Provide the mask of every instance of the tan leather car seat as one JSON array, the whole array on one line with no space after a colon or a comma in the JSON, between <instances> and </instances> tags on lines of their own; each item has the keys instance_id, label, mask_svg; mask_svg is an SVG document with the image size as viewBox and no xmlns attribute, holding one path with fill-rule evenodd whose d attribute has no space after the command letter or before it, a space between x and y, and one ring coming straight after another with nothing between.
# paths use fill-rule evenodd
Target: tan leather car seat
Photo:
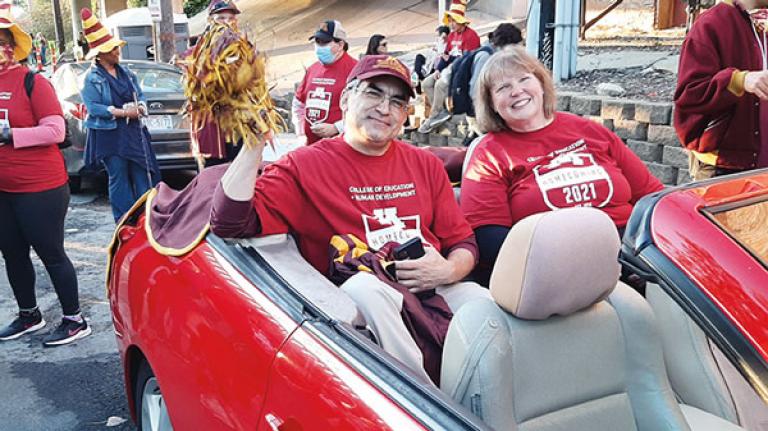
<instances>
[{"instance_id":1,"label":"tan leather car seat","mask_svg":"<svg viewBox=\"0 0 768 431\"><path fill-rule=\"evenodd\" d=\"M720 350L670 296L665 293L658 285L649 283L646 292L646 296L661 329L661 336L666 367L671 385L680 402L700 409L742 426L749 431L768 431L768 407Z\"/></svg>"},{"instance_id":2,"label":"tan leather car seat","mask_svg":"<svg viewBox=\"0 0 768 431\"><path fill-rule=\"evenodd\" d=\"M657 327L650 307L638 293L619 282L619 240L614 223L601 211L590 208L573 208L534 215L521 221L512 228L501 249L490 283L493 300L481 299L467 304L455 314L446 338L441 378L442 389L497 430L630 430L653 431L691 429L667 381ZM692 408L701 429L735 430L739 428L719 418Z\"/></svg>"}]
</instances>

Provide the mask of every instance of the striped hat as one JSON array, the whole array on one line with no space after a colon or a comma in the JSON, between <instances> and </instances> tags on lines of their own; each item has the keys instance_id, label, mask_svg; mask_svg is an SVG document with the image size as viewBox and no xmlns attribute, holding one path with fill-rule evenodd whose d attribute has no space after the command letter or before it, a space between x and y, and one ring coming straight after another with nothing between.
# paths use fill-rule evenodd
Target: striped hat
<instances>
[{"instance_id":1,"label":"striped hat","mask_svg":"<svg viewBox=\"0 0 768 431\"><path fill-rule=\"evenodd\" d=\"M88 8L81 9L81 17L83 25L83 31L87 41L88 41L90 50L86 56L88 60L95 58L100 53L106 53L110 52L116 47L120 47L124 46L126 42L112 36L109 32L97 19Z\"/></svg>"},{"instance_id":2,"label":"striped hat","mask_svg":"<svg viewBox=\"0 0 768 431\"><path fill-rule=\"evenodd\" d=\"M464 0L452 0L449 10L445 12L443 19L443 23L448 26L449 22L449 17L459 24L469 24L471 21L465 17L465 14L467 6L467 2Z\"/></svg>"},{"instance_id":3,"label":"striped hat","mask_svg":"<svg viewBox=\"0 0 768 431\"><path fill-rule=\"evenodd\" d=\"M15 46L14 49L14 57L16 61L20 61L28 56L32 48L32 39L30 35L22 30L17 23L13 22L13 17L11 11L11 2L2 2L0 5L0 29L8 29L11 33L13 37Z\"/></svg>"}]
</instances>

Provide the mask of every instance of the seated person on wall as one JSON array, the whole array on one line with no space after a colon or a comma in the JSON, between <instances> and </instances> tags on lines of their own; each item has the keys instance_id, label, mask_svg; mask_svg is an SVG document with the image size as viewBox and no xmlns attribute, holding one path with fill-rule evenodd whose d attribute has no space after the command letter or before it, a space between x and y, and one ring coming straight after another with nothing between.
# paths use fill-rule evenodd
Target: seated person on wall
<instances>
[{"instance_id":1,"label":"seated person on wall","mask_svg":"<svg viewBox=\"0 0 768 431\"><path fill-rule=\"evenodd\" d=\"M382 347L425 378L437 382L442 342L452 311L471 298L487 295L487 291L474 283L459 283L476 264L477 248L472 230L461 214L441 162L431 154L395 139L404 124L409 99L414 95L408 68L395 58L384 55L364 56L351 72L341 98L345 135L323 140L290 153L266 168L260 177L257 173L262 157L263 144L243 149L224 175L214 195L211 222L212 232L225 237L246 237L290 232L297 238L301 253L316 269L338 283L355 301ZM339 280L339 263L356 257L329 255L329 243L338 249L340 235L357 250L380 251L413 238L421 238L427 253L421 258L396 262L396 280L383 278L379 271L361 272L353 269L346 279ZM428 301L438 300L442 313L422 312ZM415 317L423 326L413 328L414 314L409 314L409 326L402 320L407 311L421 315ZM437 336L424 342L425 331Z\"/></svg>"},{"instance_id":2,"label":"seated person on wall","mask_svg":"<svg viewBox=\"0 0 768 431\"><path fill-rule=\"evenodd\" d=\"M536 213L570 207L591 206L606 211L621 232L626 224L635 202L645 195L663 189L662 185L648 170L641 160L612 132L597 123L571 114L555 112L556 96L550 73L544 66L519 47L510 47L492 55L486 64L476 84L475 107L479 127L486 135L472 154L462 181L461 208L475 232L480 252L480 263L476 272L478 281L486 285L500 248L511 226L525 217Z\"/></svg>"}]
</instances>

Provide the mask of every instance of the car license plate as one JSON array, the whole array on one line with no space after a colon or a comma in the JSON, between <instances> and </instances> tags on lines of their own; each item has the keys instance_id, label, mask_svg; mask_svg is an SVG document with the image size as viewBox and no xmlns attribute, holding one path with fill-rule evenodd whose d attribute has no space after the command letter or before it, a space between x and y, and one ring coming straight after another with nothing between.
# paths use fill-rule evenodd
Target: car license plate
<instances>
[{"instance_id":1,"label":"car license plate","mask_svg":"<svg viewBox=\"0 0 768 431\"><path fill-rule=\"evenodd\" d=\"M151 131L151 130L172 129L173 127L172 117L169 115L150 115L145 119L147 128Z\"/></svg>"}]
</instances>

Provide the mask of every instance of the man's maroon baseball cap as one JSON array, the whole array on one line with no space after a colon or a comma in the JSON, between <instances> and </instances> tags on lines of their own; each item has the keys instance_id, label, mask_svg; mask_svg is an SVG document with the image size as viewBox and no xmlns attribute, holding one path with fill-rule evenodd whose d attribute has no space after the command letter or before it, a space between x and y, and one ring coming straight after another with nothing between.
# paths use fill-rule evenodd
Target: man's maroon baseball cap
<instances>
[{"instance_id":1,"label":"man's maroon baseball cap","mask_svg":"<svg viewBox=\"0 0 768 431\"><path fill-rule=\"evenodd\" d=\"M365 55L361 59L349 74L347 81L348 83L355 79L364 80L379 76L392 76L402 81L408 87L410 97L415 97L415 93L413 87L411 79L411 73L408 67L399 60L394 57L387 55Z\"/></svg>"}]
</instances>

